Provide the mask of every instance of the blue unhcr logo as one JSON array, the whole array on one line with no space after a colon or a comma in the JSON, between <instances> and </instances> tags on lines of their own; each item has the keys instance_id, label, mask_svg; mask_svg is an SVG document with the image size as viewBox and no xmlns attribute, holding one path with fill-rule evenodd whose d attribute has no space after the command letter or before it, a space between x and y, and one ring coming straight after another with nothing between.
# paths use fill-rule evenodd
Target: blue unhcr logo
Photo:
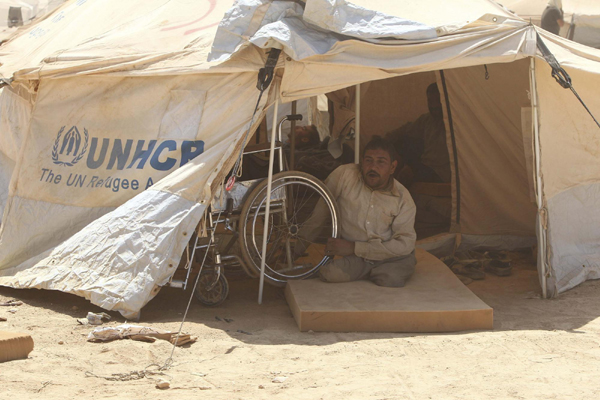
<instances>
[{"instance_id":1,"label":"blue unhcr logo","mask_svg":"<svg viewBox=\"0 0 600 400\"><path fill-rule=\"evenodd\" d=\"M61 142L61 137L65 127L64 125L59 131L52 150L52 159L55 164L59 165L72 166L82 159L87 151L89 138L88 131L84 127L84 141L82 144L82 137L76 126L72 126L64 136Z\"/></svg>"}]
</instances>

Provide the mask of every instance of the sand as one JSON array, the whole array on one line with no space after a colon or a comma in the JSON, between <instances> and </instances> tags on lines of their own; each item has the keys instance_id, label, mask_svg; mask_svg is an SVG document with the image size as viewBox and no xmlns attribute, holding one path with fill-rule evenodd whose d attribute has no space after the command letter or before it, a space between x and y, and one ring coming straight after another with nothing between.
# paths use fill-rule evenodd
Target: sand
<instances>
[{"instance_id":1,"label":"sand","mask_svg":"<svg viewBox=\"0 0 600 400\"><path fill-rule=\"evenodd\" d=\"M175 350L173 366L165 374L128 381L111 381L98 377L143 370L151 364L164 364L173 347L166 341L148 343L125 340L99 344L86 342L86 337L92 327L79 325L76 320L91 311L102 311L82 298L58 292L0 288L0 302L15 298L24 301L14 314L7 311L12 307L0 307L0 316L9 320L0 324L0 330L27 332L33 336L36 345L28 359L0 364L0 399L147 399L151 398L170 399L206 398L217 399L525 399L594 399L600 397L600 281L591 281L552 300L542 300L536 272L532 263L526 259L519 261L512 277L500 278L488 275L484 281L473 282L468 287L494 309L495 327L493 331L444 334L300 333L285 301L282 289L268 287L263 305L256 304L257 280L231 281L230 297L222 306L207 309L194 300L183 330L199 337L198 343ZM189 297L189 291L165 288L143 311L141 324L177 331ZM170 381L170 389L154 388L159 379ZM111 313L114 321L106 324L110 326L125 322L119 314Z\"/></svg>"}]
</instances>

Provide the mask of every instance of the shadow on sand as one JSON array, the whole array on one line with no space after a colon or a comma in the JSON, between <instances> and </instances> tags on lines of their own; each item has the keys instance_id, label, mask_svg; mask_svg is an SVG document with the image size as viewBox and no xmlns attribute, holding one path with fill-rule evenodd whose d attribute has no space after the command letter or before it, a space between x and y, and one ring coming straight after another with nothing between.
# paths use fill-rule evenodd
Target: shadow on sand
<instances>
[{"instance_id":1,"label":"shadow on sand","mask_svg":"<svg viewBox=\"0 0 600 400\"><path fill-rule=\"evenodd\" d=\"M300 333L286 302L283 289L265 285L265 291L262 305L257 304L258 280L240 279L230 282L230 295L222 305L210 308L202 305L193 298L183 331L192 331L195 324L202 324L213 329L220 330L245 343L258 345L285 344L308 345L324 345L339 342L388 338L439 335L443 334L375 333ZM473 292L494 309L494 331L529 330L559 330L577 333L583 326L600 316L600 281L590 281L552 300L541 300L537 273L532 266L520 265L510 277L501 278L488 275L485 280L472 282L469 287ZM0 287L0 296L18 299L32 306L49 309L76 318L84 318L88 311L97 312L105 311L77 296L54 291L32 290L19 290ZM178 329L191 294L191 289L184 290L169 288L164 288L142 311L140 325L152 326L158 324L172 330ZM109 312L118 323L126 321L118 312ZM468 332L446 334L455 335Z\"/></svg>"}]
</instances>

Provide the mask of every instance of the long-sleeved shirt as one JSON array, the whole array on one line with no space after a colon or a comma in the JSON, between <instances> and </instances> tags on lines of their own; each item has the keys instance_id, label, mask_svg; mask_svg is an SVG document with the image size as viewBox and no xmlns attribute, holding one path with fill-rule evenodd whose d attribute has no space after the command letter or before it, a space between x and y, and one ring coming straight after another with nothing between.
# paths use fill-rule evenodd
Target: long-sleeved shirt
<instances>
[{"instance_id":1,"label":"long-sleeved shirt","mask_svg":"<svg viewBox=\"0 0 600 400\"><path fill-rule=\"evenodd\" d=\"M381 190L373 190L364 183L359 165L353 164L347 164L339 167L332 172L325 182L336 200L339 207L341 224L341 237L346 240L355 242L355 255L370 260L381 260L410 254L415 248L416 235L414 227L416 208L408 190L397 181L393 179L388 188Z\"/></svg>"}]
</instances>

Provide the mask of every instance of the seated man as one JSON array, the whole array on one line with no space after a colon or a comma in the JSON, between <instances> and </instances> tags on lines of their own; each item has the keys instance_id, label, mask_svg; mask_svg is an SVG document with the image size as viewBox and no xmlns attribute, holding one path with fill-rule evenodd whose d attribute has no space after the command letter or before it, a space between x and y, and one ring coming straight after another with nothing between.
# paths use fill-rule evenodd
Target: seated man
<instances>
[{"instance_id":1,"label":"seated man","mask_svg":"<svg viewBox=\"0 0 600 400\"><path fill-rule=\"evenodd\" d=\"M366 145L361 165L352 164L342 165L332 172L325 182L338 203L341 223L341 238L329 238L325 249L326 255L343 257L330 261L321 268L320 275L325 282L345 282L368 279L381 286L402 287L415 270L416 259L414 253L416 236L414 228L415 205L407 189L394 179L393 175L398 163L393 147L385 140L376 136Z\"/></svg>"},{"instance_id":2,"label":"seated man","mask_svg":"<svg viewBox=\"0 0 600 400\"><path fill-rule=\"evenodd\" d=\"M427 87L427 98L429 113L421 115L416 121L407 124L396 130L386 134L386 139L393 143L397 151L406 165L403 169L397 171L396 176L402 184L408 187L414 182L450 183L451 178L450 165L442 107L439 90L435 82Z\"/></svg>"}]
</instances>

